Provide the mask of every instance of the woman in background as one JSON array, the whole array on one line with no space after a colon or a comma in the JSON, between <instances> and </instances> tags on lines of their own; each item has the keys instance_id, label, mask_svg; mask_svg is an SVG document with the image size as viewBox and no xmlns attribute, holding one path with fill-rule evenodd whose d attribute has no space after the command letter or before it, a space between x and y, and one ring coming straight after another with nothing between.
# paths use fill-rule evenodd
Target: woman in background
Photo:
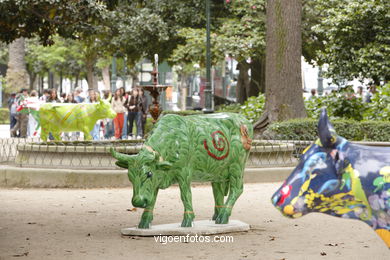
<instances>
[{"instance_id":1,"label":"woman in background","mask_svg":"<svg viewBox=\"0 0 390 260\"><path fill-rule=\"evenodd\" d=\"M111 102L113 110L117 113L117 115L114 119L115 134L115 138L117 139L121 139L122 135L122 131L124 120L124 114L126 110L124 104L126 100L124 98L121 94L121 93L120 89L117 89Z\"/></svg>"},{"instance_id":2,"label":"woman in background","mask_svg":"<svg viewBox=\"0 0 390 260\"><path fill-rule=\"evenodd\" d=\"M62 102L58 99L57 94L57 93L56 89L51 89L50 92L50 94L47 100L47 103L60 103Z\"/></svg>"}]
</instances>

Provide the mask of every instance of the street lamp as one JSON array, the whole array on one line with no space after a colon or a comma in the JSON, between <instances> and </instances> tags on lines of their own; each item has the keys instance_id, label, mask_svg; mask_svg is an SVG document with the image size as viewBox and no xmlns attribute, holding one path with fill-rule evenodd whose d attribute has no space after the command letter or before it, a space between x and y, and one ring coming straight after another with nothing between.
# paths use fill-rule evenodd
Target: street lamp
<instances>
[{"instance_id":1,"label":"street lamp","mask_svg":"<svg viewBox=\"0 0 390 260\"><path fill-rule=\"evenodd\" d=\"M213 113L212 94L211 75L211 54L210 47L211 49L210 36L210 0L206 0L206 73L205 94L205 104L204 113Z\"/></svg>"}]
</instances>

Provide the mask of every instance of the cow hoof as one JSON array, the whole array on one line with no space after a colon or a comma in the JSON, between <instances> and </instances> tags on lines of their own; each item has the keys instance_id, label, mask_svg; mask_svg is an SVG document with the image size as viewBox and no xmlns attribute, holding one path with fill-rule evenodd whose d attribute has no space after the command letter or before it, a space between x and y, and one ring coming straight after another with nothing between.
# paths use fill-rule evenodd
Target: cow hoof
<instances>
[{"instance_id":1,"label":"cow hoof","mask_svg":"<svg viewBox=\"0 0 390 260\"><path fill-rule=\"evenodd\" d=\"M183 219L181 226L182 227L193 227L193 220L191 219Z\"/></svg>"},{"instance_id":2,"label":"cow hoof","mask_svg":"<svg viewBox=\"0 0 390 260\"><path fill-rule=\"evenodd\" d=\"M150 223L146 223L140 222L138 226L138 228L143 229L149 229L150 227Z\"/></svg>"},{"instance_id":3,"label":"cow hoof","mask_svg":"<svg viewBox=\"0 0 390 260\"><path fill-rule=\"evenodd\" d=\"M215 222L217 224L228 224L229 220L229 215L227 213L223 213L221 214L220 214L216 217Z\"/></svg>"}]
</instances>

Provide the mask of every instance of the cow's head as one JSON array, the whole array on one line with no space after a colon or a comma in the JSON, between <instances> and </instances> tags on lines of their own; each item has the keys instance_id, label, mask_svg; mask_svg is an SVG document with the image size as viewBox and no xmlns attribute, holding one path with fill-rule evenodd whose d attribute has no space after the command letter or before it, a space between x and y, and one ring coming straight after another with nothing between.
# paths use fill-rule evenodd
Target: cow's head
<instances>
[{"instance_id":1,"label":"cow's head","mask_svg":"<svg viewBox=\"0 0 390 260\"><path fill-rule=\"evenodd\" d=\"M96 106L97 116L100 118L110 118L112 119L116 117L116 112L112 109L111 105L108 101L101 99L100 99L99 103L96 104L97 108Z\"/></svg>"},{"instance_id":2,"label":"cow's head","mask_svg":"<svg viewBox=\"0 0 390 260\"><path fill-rule=\"evenodd\" d=\"M129 155L117 152L111 148L112 156L117 159L116 165L120 167L128 169L128 177L133 186L133 193L132 204L136 207L144 208L150 205L157 194L158 189L169 182L169 175L162 172L170 169L171 165L169 162L163 160L159 154L150 147L145 147L136 155Z\"/></svg>"},{"instance_id":3,"label":"cow's head","mask_svg":"<svg viewBox=\"0 0 390 260\"><path fill-rule=\"evenodd\" d=\"M323 212L328 214L340 216L350 212L362 202L356 201L351 191L351 179L353 182L353 169L346 155L345 151L348 146L347 140L337 135L327 116L326 110L323 109L318 125L319 139L304 151L299 164L285 182L272 197L272 203L286 216L295 218L311 212Z\"/></svg>"}]
</instances>

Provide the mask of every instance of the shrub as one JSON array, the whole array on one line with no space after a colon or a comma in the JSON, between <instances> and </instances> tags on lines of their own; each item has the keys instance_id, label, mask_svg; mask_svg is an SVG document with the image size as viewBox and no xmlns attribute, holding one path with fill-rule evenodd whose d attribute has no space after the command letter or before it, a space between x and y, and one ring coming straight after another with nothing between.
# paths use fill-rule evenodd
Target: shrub
<instances>
[{"instance_id":1,"label":"shrub","mask_svg":"<svg viewBox=\"0 0 390 260\"><path fill-rule=\"evenodd\" d=\"M339 135L349 140L359 141L363 140L368 141L390 141L390 122L382 121L364 121L360 122L352 120L333 120L332 123L338 135ZM318 121L314 119L296 119L283 122L274 123L269 126L265 134L269 138L275 139L296 140L314 140L318 138L317 127Z\"/></svg>"},{"instance_id":2,"label":"shrub","mask_svg":"<svg viewBox=\"0 0 390 260\"><path fill-rule=\"evenodd\" d=\"M336 93L332 93L326 96L315 97L305 100L305 105L307 113L309 118L318 119L320 114L321 107L326 107L331 118L339 118L350 119L359 121L363 120L363 113L367 108L367 104L363 102L363 100L354 96L348 91L343 91Z\"/></svg>"},{"instance_id":3,"label":"shrub","mask_svg":"<svg viewBox=\"0 0 390 260\"><path fill-rule=\"evenodd\" d=\"M223 112L240 113L241 111L241 105L238 103L234 103L236 104L225 105L221 105L216 107L216 112Z\"/></svg>"},{"instance_id":4,"label":"shrub","mask_svg":"<svg viewBox=\"0 0 390 260\"><path fill-rule=\"evenodd\" d=\"M254 122L258 119L259 119L264 110L265 101L265 97L264 94L261 94L257 97L251 97L241 106L240 104L222 105L218 107L216 112L228 112L239 113L245 116L249 121Z\"/></svg>"},{"instance_id":5,"label":"shrub","mask_svg":"<svg viewBox=\"0 0 390 260\"><path fill-rule=\"evenodd\" d=\"M389 83L377 89L377 91L373 96L371 99L371 103L368 103L368 108L364 115L366 119L371 120L383 120L387 121L390 120L390 83Z\"/></svg>"},{"instance_id":6,"label":"shrub","mask_svg":"<svg viewBox=\"0 0 390 260\"><path fill-rule=\"evenodd\" d=\"M8 108L0 108L0 124L7 124L11 123L9 121L9 112Z\"/></svg>"}]
</instances>

